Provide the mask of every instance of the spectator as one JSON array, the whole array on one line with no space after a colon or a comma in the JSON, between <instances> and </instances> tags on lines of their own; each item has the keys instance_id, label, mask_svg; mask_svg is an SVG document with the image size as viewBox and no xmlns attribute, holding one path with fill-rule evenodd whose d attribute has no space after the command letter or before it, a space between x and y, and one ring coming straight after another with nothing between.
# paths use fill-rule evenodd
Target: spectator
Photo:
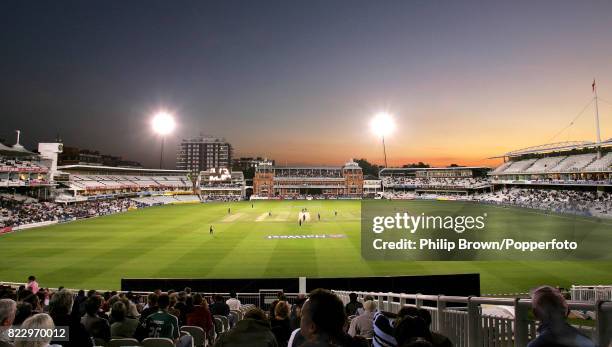
<instances>
[{"instance_id":1,"label":"spectator","mask_svg":"<svg viewBox=\"0 0 612 347\"><path fill-rule=\"evenodd\" d=\"M143 324L148 316L153 313L157 312L158 308L157 304L158 298L158 294L154 293L150 293L147 297L147 305L142 311L140 315L140 323Z\"/></svg>"},{"instance_id":2,"label":"spectator","mask_svg":"<svg viewBox=\"0 0 612 347\"><path fill-rule=\"evenodd\" d=\"M316 289L310 293L309 299L305 303L302 309L302 315L300 331L301 335L307 340L304 346L326 345L343 346L341 347L364 346L368 345L364 339L357 339L352 337L347 334L343 330L346 319L344 306L338 297L330 291L322 289Z\"/></svg>"},{"instance_id":3,"label":"spectator","mask_svg":"<svg viewBox=\"0 0 612 347\"><path fill-rule=\"evenodd\" d=\"M528 347L558 346L575 347L595 347L594 343L587 337L583 335L575 328L570 325L566 322L566 317L568 313L568 307L565 299L557 289L549 286L543 286L536 289L532 295L532 305L534 314L541 322L538 331L538 336L528 344Z\"/></svg>"},{"instance_id":4,"label":"spectator","mask_svg":"<svg viewBox=\"0 0 612 347\"><path fill-rule=\"evenodd\" d=\"M33 315L32 314L33 310L32 309L32 305L29 303L25 302L21 302L17 304L17 308L15 318L12 325L19 326L28 318Z\"/></svg>"},{"instance_id":5,"label":"spectator","mask_svg":"<svg viewBox=\"0 0 612 347\"><path fill-rule=\"evenodd\" d=\"M210 305L210 310L212 315L215 316L213 315L229 316L230 310L229 306L228 305L224 300L223 296L219 295L215 295L214 298L214 303Z\"/></svg>"},{"instance_id":6,"label":"spectator","mask_svg":"<svg viewBox=\"0 0 612 347\"><path fill-rule=\"evenodd\" d=\"M9 328L13 323L15 318L17 307L16 302L11 299L0 299L0 347L13 347L13 344L9 341L5 335L5 330Z\"/></svg>"},{"instance_id":7,"label":"spectator","mask_svg":"<svg viewBox=\"0 0 612 347\"><path fill-rule=\"evenodd\" d=\"M275 313L275 308L276 304L280 301L287 301L286 297L283 291L278 291L276 294L277 298L270 304L268 317L274 317Z\"/></svg>"},{"instance_id":8,"label":"spectator","mask_svg":"<svg viewBox=\"0 0 612 347\"><path fill-rule=\"evenodd\" d=\"M296 328L292 333L289 339L287 347L299 347L305 344L306 340L302 334L300 328Z\"/></svg>"},{"instance_id":9,"label":"spectator","mask_svg":"<svg viewBox=\"0 0 612 347\"><path fill-rule=\"evenodd\" d=\"M403 346L419 338L421 338L431 343L431 336L427 327L424 320L419 317L409 316L411 315L406 315L400 319L396 326L394 330L394 335L398 346Z\"/></svg>"},{"instance_id":10,"label":"spectator","mask_svg":"<svg viewBox=\"0 0 612 347\"><path fill-rule=\"evenodd\" d=\"M232 291L230 294L230 299L227 300L226 303L229 306L230 310L240 310L241 304L240 300L237 299L237 295L236 293Z\"/></svg>"},{"instance_id":11,"label":"spectator","mask_svg":"<svg viewBox=\"0 0 612 347\"><path fill-rule=\"evenodd\" d=\"M37 281L36 280L35 276L32 275L28 277L28 282L26 286L25 287L26 290L30 290L33 294L36 294L37 293L39 289L39 285Z\"/></svg>"},{"instance_id":12,"label":"spectator","mask_svg":"<svg viewBox=\"0 0 612 347\"><path fill-rule=\"evenodd\" d=\"M179 319L179 323L180 325L184 325L186 321L186 316L190 308L187 304L186 302L187 296L186 292L182 291L176 295L177 302L174 306L174 307L179 313L178 317Z\"/></svg>"},{"instance_id":13,"label":"spectator","mask_svg":"<svg viewBox=\"0 0 612 347\"><path fill-rule=\"evenodd\" d=\"M275 336L277 341L280 346L286 346L288 342L289 338L291 334L291 328L289 318L289 313L290 307L286 301L279 301L275 307L275 313L274 317L270 320L272 331Z\"/></svg>"},{"instance_id":14,"label":"spectator","mask_svg":"<svg viewBox=\"0 0 612 347\"><path fill-rule=\"evenodd\" d=\"M110 339L110 325L107 319L103 318L99 314L102 304L102 298L97 294L88 298L85 303L86 314L81 318L81 322L87 331L94 339L108 342Z\"/></svg>"},{"instance_id":15,"label":"spectator","mask_svg":"<svg viewBox=\"0 0 612 347\"><path fill-rule=\"evenodd\" d=\"M181 318L180 320L181 315L181 311L175 307L178 302L178 293L175 292L167 294L169 295L170 304L167 310L168 312L169 313L173 315L179 319L179 326L181 323Z\"/></svg>"},{"instance_id":16,"label":"spectator","mask_svg":"<svg viewBox=\"0 0 612 347\"><path fill-rule=\"evenodd\" d=\"M192 342L191 336L185 336L181 337L179 329L178 318L167 312L170 304L170 298L168 294L161 294L158 299L158 311L148 316L145 321L145 327L149 337L160 338L158 337L171 339L177 347L184 347L191 346Z\"/></svg>"},{"instance_id":17,"label":"spectator","mask_svg":"<svg viewBox=\"0 0 612 347\"><path fill-rule=\"evenodd\" d=\"M81 311L81 306L85 304L84 303L87 298L85 295L85 293L83 289L79 290L75 298L74 299L74 303L73 305L71 314L76 318L80 320L80 319L84 312L82 314Z\"/></svg>"},{"instance_id":18,"label":"spectator","mask_svg":"<svg viewBox=\"0 0 612 347\"><path fill-rule=\"evenodd\" d=\"M127 308L126 304L122 301L116 301L112 306L111 315L113 322L110 329L111 338L132 338L134 335L139 323L137 319L127 316Z\"/></svg>"},{"instance_id":19,"label":"spectator","mask_svg":"<svg viewBox=\"0 0 612 347\"><path fill-rule=\"evenodd\" d=\"M240 347L244 346L257 347L275 347L280 346L277 342L275 337L270 328L270 325L264 312L258 308L253 308L246 312L244 319L240 321L228 332L222 335L214 344L215 347Z\"/></svg>"},{"instance_id":20,"label":"spectator","mask_svg":"<svg viewBox=\"0 0 612 347\"><path fill-rule=\"evenodd\" d=\"M393 328L389 320L383 313L379 311L374 315L373 322L374 337L372 342L374 347L397 347L397 342L395 338Z\"/></svg>"},{"instance_id":21,"label":"spectator","mask_svg":"<svg viewBox=\"0 0 612 347\"><path fill-rule=\"evenodd\" d=\"M402 319L408 316L413 317L419 317L419 309L413 306L404 306L399 310L398 314L397 312L398 319Z\"/></svg>"},{"instance_id":22,"label":"spectator","mask_svg":"<svg viewBox=\"0 0 612 347\"><path fill-rule=\"evenodd\" d=\"M193 307L193 298L192 291L190 287L185 287L184 291L186 294L186 303L189 309L191 310Z\"/></svg>"},{"instance_id":23,"label":"spectator","mask_svg":"<svg viewBox=\"0 0 612 347\"><path fill-rule=\"evenodd\" d=\"M128 299L123 301L127 308L126 317L137 319L141 316L140 315L137 304L132 299Z\"/></svg>"},{"instance_id":24,"label":"spectator","mask_svg":"<svg viewBox=\"0 0 612 347\"><path fill-rule=\"evenodd\" d=\"M294 330L299 328L300 326L301 316L301 312L304 302L305 304L306 299L304 295L300 294L291 308L290 319L291 329Z\"/></svg>"},{"instance_id":25,"label":"spectator","mask_svg":"<svg viewBox=\"0 0 612 347\"><path fill-rule=\"evenodd\" d=\"M79 319L73 319L70 314L72 309L73 301L73 294L66 290L61 290L54 293L49 304L49 313L55 326L68 326L70 341L58 341L57 343L62 345L64 347L89 347L94 345L93 340Z\"/></svg>"},{"instance_id":26,"label":"spectator","mask_svg":"<svg viewBox=\"0 0 612 347\"><path fill-rule=\"evenodd\" d=\"M358 301L358 297L356 293L350 293L349 296L349 303L347 303L345 308L346 312L346 315L349 316L358 315L358 309L363 308L363 304Z\"/></svg>"},{"instance_id":27,"label":"spectator","mask_svg":"<svg viewBox=\"0 0 612 347\"><path fill-rule=\"evenodd\" d=\"M48 311L49 296L49 292L48 289L40 289L36 295L38 297L39 301L40 308L40 312L44 312Z\"/></svg>"},{"instance_id":28,"label":"spectator","mask_svg":"<svg viewBox=\"0 0 612 347\"><path fill-rule=\"evenodd\" d=\"M41 309L39 297L28 290L25 290L21 292L22 297L19 301L26 303L29 303L31 307L32 314L41 313L42 311L42 307ZM38 293L42 292L40 291L40 289Z\"/></svg>"},{"instance_id":29,"label":"spectator","mask_svg":"<svg viewBox=\"0 0 612 347\"><path fill-rule=\"evenodd\" d=\"M376 312L377 304L373 301L367 301L363 304L364 308L364 312L352 320L349 327L348 334L352 336L361 336L367 338L373 338L374 334L373 325L374 316Z\"/></svg>"},{"instance_id":30,"label":"spectator","mask_svg":"<svg viewBox=\"0 0 612 347\"><path fill-rule=\"evenodd\" d=\"M194 306L192 311L186 315L186 319L187 325L201 327L205 331L206 335L212 338L214 334L214 327L212 319L212 316L207 303L203 298L201 294L195 294L193 297L193 302Z\"/></svg>"},{"instance_id":31,"label":"spectator","mask_svg":"<svg viewBox=\"0 0 612 347\"><path fill-rule=\"evenodd\" d=\"M25 329L31 329L34 331L46 330L50 329L51 330L55 328L52 318L48 314L40 313L28 318L24 321L21 327ZM15 343L15 347L62 347L59 345L50 345L51 340L53 336L46 336L45 334L41 334L36 337L31 337L17 338Z\"/></svg>"},{"instance_id":32,"label":"spectator","mask_svg":"<svg viewBox=\"0 0 612 347\"><path fill-rule=\"evenodd\" d=\"M435 347L453 347L452 342L445 336L431 330L432 317L429 311L421 308L422 309L418 309L418 316L423 319L429 332L430 332L432 345Z\"/></svg>"},{"instance_id":33,"label":"spectator","mask_svg":"<svg viewBox=\"0 0 612 347\"><path fill-rule=\"evenodd\" d=\"M101 309L104 312L108 312L111 310L111 306L115 301L110 302L112 301L110 300L114 298L111 294L111 292L107 291L102 294L103 302Z\"/></svg>"}]
</instances>

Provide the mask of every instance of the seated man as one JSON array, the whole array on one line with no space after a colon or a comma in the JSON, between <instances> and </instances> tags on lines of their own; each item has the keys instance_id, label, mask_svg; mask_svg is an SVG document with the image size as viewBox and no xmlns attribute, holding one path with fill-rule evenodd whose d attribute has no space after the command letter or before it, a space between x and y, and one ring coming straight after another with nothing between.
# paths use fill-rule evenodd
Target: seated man
<instances>
[{"instance_id":1,"label":"seated man","mask_svg":"<svg viewBox=\"0 0 612 347\"><path fill-rule=\"evenodd\" d=\"M352 336L361 336L367 338L373 338L374 333L373 330L373 319L376 312L377 305L374 301L368 300L363 305L365 311L357 317L352 320L349 327L348 334Z\"/></svg>"},{"instance_id":2,"label":"seated man","mask_svg":"<svg viewBox=\"0 0 612 347\"><path fill-rule=\"evenodd\" d=\"M214 303L211 304L209 308L210 308L211 313L214 317L214 315L229 316L230 311L230 307L228 305L224 300L223 296L217 294L217 295L214 296Z\"/></svg>"},{"instance_id":3,"label":"seated man","mask_svg":"<svg viewBox=\"0 0 612 347\"><path fill-rule=\"evenodd\" d=\"M355 293L350 293L349 296L349 303L347 303L345 309L347 317L348 316L357 315L359 314L358 310L364 307L363 306L358 300L358 295Z\"/></svg>"},{"instance_id":4,"label":"seated man","mask_svg":"<svg viewBox=\"0 0 612 347\"><path fill-rule=\"evenodd\" d=\"M301 324L299 332L306 342L301 346L325 346L329 345L347 347L367 346L367 341L363 338L354 338L345 333L343 328L346 321L346 314L342 302L335 294L328 290L320 289L316 289L310 293L309 299L303 304ZM290 338L290 343L294 344L297 337L295 335Z\"/></svg>"},{"instance_id":5,"label":"seated man","mask_svg":"<svg viewBox=\"0 0 612 347\"><path fill-rule=\"evenodd\" d=\"M267 319L265 314L261 309L253 308L246 313L243 320L239 321L230 331L224 334L218 339L214 345L214 347L238 347L242 346L263 347L277 347L279 346L274 335L271 330L269 321Z\"/></svg>"},{"instance_id":6,"label":"seated man","mask_svg":"<svg viewBox=\"0 0 612 347\"><path fill-rule=\"evenodd\" d=\"M85 306L86 314L81 318L81 322L89 334L95 339L102 340L106 342L110 341L110 325L107 320L99 315L100 309L102 305L102 299L99 295L94 295L85 300Z\"/></svg>"},{"instance_id":7,"label":"seated man","mask_svg":"<svg viewBox=\"0 0 612 347\"><path fill-rule=\"evenodd\" d=\"M535 316L542 322L538 330L538 336L528 344L528 347L558 346L573 347L595 347L595 344L587 337L583 335L575 328L568 324L565 320L569 311L565 299L557 289L549 286L543 286L536 289L532 295L532 308Z\"/></svg>"},{"instance_id":8,"label":"seated man","mask_svg":"<svg viewBox=\"0 0 612 347\"><path fill-rule=\"evenodd\" d=\"M230 310L240 310L241 304L240 300L237 299L237 295L235 292L231 292L230 295L230 299L227 300L226 303L229 306Z\"/></svg>"},{"instance_id":9,"label":"seated man","mask_svg":"<svg viewBox=\"0 0 612 347\"><path fill-rule=\"evenodd\" d=\"M178 318L168 313L168 309L170 302L168 294L164 293L158 297L158 311L148 316L145 321L145 325L148 337L155 338L167 338L172 340L177 347L186 347L192 345L192 336L186 336L180 337Z\"/></svg>"}]
</instances>

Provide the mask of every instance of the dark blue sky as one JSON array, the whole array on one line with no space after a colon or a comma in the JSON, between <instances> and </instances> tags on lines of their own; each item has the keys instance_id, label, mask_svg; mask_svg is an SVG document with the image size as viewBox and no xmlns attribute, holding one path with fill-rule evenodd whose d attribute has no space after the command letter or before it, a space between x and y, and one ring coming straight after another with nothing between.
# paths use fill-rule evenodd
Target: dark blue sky
<instances>
[{"instance_id":1,"label":"dark blue sky","mask_svg":"<svg viewBox=\"0 0 612 347\"><path fill-rule=\"evenodd\" d=\"M179 125L167 148L166 157L174 157L176 139L201 133L224 136L234 144L238 154L261 154L288 163L341 163L355 156L378 161L381 156L379 143L366 128L372 113L385 108L396 116L399 131L388 141L391 163L425 160L435 163L480 163L486 157L524 146L542 144L567 124L589 99L591 78L598 77L602 98L612 99L612 3L608 1L309 1L38 1L0 1L0 136L13 140L13 129L21 129L27 145L53 139L58 132L67 144L94 149L155 165L159 143L148 126L151 113L161 107L175 111ZM594 130L590 113L562 139L592 139ZM603 135L610 137L610 109L602 105Z\"/></svg>"}]
</instances>

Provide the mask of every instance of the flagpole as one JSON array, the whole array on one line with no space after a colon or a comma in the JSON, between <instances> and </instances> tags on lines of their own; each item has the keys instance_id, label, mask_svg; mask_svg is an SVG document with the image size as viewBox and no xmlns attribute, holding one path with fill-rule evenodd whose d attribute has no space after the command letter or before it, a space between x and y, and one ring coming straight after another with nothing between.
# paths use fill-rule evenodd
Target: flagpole
<instances>
[{"instance_id":1,"label":"flagpole","mask_svg":"<svg viewBox=\"0 0 612 347\"><path fill-rule=\"evenodd\" d=\"M598 98L595 79L594 78L593 85L593 91L595 95L595 109L596 127L597 137L598 147L597 145L598 151L598 158L601 158L601 152L599 144L601 143L600 130L600 125L598 109Z\"/></svg>"}]
</instances>

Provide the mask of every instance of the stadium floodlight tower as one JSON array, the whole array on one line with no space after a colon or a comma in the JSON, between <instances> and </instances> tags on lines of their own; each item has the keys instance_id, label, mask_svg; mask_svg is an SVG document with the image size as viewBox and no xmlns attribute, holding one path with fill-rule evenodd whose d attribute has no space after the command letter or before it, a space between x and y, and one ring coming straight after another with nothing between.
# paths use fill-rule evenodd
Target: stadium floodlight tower
<instances>
[{"instance_id":1,"label":"stadium floodlight tower","mask_svg":"<svg viewBox=\"0 0 612 347\"><path fill-rule=\"evenodd\" d=\"M392 134L395 129L395 123L393 117L389 113L385 112L378 112L370 122L370 127L373 133L377 136L381 137L382 141L383 149L385 169L387 166L387 159L385 141L385 136Z\"/></svg>"},{"instance_id":2,"label":"stadium floodlight tower","mask_svg":"<svg viewBox=\"0 0 612 347\"><path fill-rule=\"evenodd\" d=\"M160 135L161 139L160 163L159 167L162 168L163 164L163 157L164 145L165 137L173 131L175 127L175 123L173 115L166 111L159 111L153 116L152 123L152 127L154 132Z\"/></svg>"}]
</instances>

